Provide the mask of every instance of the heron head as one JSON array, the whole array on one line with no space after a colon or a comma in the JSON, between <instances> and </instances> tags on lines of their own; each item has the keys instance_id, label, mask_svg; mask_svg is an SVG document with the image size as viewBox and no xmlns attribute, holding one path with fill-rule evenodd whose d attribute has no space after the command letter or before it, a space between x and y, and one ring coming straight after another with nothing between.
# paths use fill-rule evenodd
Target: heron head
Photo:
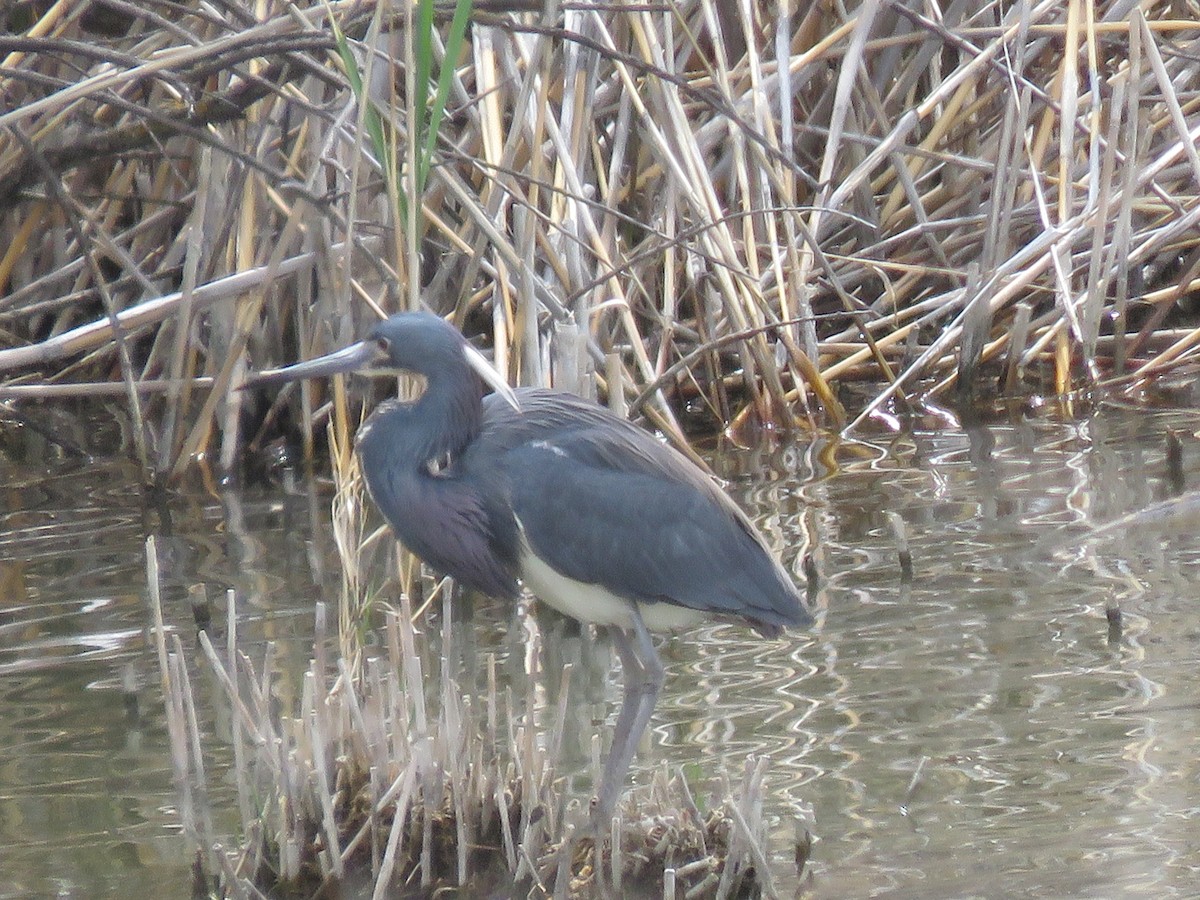
<instances>
[{"instance_id":1,"label":"heron head","mask_svg":"<svg viewBox=\"0 0 1200 900\"><path fill-rule=\"evenodd\" d=\"M296 365L261 372L247 379L243 387L273 385L304 378L318 378L340 373L356 372L369 375L394 375L402 373L414 373L433 380L448 376L465 365L515 408L520 408L513 391L485 357L452 326L436 315L424 312L409 312L395 315L375 325L365 339L333 353Z\"/></svg>"}]
</instances>

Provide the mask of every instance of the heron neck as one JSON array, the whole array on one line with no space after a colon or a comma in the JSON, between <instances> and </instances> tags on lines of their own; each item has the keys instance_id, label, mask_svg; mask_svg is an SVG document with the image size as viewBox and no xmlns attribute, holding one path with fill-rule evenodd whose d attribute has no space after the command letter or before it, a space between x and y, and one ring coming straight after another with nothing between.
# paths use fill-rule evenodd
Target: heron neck
<instances>
[{"instance_id":1,"label":"heron neck","mask_svg":"<svg viewBox=\"0 0 1200 900\"><path fill-rule=\"evenodd\" d=\"M482 417L482 386L478 377L464 366L464 370L452 378L430 379L426 390L413 406L413 416L422 423L432 423L428 428L430 435L430 454L426 459L440 459L446 455L455 460L480 433Z\"/></svg>"},{"instance_id":2,"label":"heron neck","mask_svg":"<svg viewBox=\"0 0 1200 900\"><path fill-rule=\"evenodd\" d=\"M429 463L441 464L457 459L480 432L482 413L482 388L473 373L467 372L460 378L431 380L421 398L411 402L392 400L380 405L368 420L359 435L357 443L366 463L370 457L378 457L381 468L401 467L427 472Z\"/></svg>"}]
</instances>

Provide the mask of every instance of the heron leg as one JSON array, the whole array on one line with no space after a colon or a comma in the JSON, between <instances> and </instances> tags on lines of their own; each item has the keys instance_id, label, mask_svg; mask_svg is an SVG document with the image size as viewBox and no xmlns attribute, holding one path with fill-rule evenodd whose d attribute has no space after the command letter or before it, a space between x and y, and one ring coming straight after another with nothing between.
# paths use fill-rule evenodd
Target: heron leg
<instances>
[{"instance_id":1,"label":"heron leg","mask_svg":"<svg viewBox=\"0 0 1200 900\"><path fill-rule=\"evenodd\" d=\"M644 680L654 684L660 689L665 679L665 671L653 642L652 638L636 605L633 605L631 611L631 621L638 653L638 660L641 667Z\"/></svg>"},{"instance_id":2,"label":"heron leg","mask_svg":"<svg viewBox=\"0 0 1200 900\"><path fill-rule=\"evenodd\" d=\"M615 627L609 628L622 666L624 686L622 704L614 731L613 740L604 768L592 811L592 826L598 836L607 834L615 807L620 796L639 741L648 725L664 682L664 669L640 615L634 606L632 617L635 643L624 629Z\"/></svg>"}]
</instances>

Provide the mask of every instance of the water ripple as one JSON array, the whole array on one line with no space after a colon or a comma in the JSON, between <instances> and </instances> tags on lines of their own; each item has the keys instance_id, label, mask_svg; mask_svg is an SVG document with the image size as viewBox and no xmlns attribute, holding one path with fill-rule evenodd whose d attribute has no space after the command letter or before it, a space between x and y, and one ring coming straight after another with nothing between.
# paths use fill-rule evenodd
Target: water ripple
<instances>
[{"instance_id":1,"label":"water ripple","mask_svg":"<svg viewBox=\"0 0 1200 900\"><path fill-rule=\"evenodd\" d=\"M1183 527L1084 541L1091 528L1165 496L1162 429L1196 432L1197 415L1110 411L1079 424L1026 418L959 432L918 432L860 444L725 454L715 464L793 573L811 551L820 572L817 627L772 641L727 623L705 626L663 642L668 683L637 763L636 782L664 763L704 780L739 777L748 755L769 755L773 853L785 892L793 824L801 814L819 839L812 863L819 896L1194 896L1200 806L1196 647L1200 641L1200 547ZM281 667L300 669L311 654L311 603L336 598L336 570L323 518L328 498L238 497L184 492L170 503L171 529L129 489L134 473L98 465L67 465L50 477L36 466L14 466L0 526L0 843L19 889L0 887L0 897L54 894L65 883L79 895L121 894L158 876L177 887L187 866L175 837L174 792L154 691L141 690L141 714L131 718L120 689L125 666L153 685L154 663L145 642L142 542L148 530L163 534L170 625L188 641L193 630L183 598L189 585L203 583L220 612L224 588L238 588L243 631L251 647L275 639ZM583 772L595 729L612 727L621 690L610 653L587 632L539 612L546 639L543 674L529 681L512 609L482 602L457 641L471 673L461 684L478 695L488 654L497 655L505 687L542 696L541 721L551 721L562 666L573 664L568 750ZM901 584L888 511L904 520L917 571L911 584ZM221 728L211 717L201 724L219 756ZM1122 610L1121 634L1111 633L1104 614L1112 606ZM1194 484L1200 468L1190 444L1185 473Z\"/></svg>"}]
</instances>

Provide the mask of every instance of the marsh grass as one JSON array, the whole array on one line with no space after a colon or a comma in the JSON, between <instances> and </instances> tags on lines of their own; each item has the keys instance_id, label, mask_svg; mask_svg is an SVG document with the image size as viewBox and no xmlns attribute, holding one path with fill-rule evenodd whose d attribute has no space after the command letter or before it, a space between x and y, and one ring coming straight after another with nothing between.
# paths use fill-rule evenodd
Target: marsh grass
<instances>
[{"instance_id":1,"label":"marsh grass","mask_svg":"<svg viewBox=\"0 0 1200 900\"><path fill-rule=\"evenodd\" d=\"M355 336L378 314L425 303L492 347L498 364L516 383L549 383L569 356L563 383L584 384L589 369L614 406L626 402L660 431L677 436L680 409L701 410L712 424L755 422L840 428L926 398L1122 391L1134 397L1160 373L1193 365L1200 338L1192 308L1200 277L1200 116L1196 2L954 4L938 21L903 4L871 0L853 5L732 4L703 0L648 5L342 2L167 4L26 2L7 6L0 52L0 390L7 399L115 391L124 396L149 481L177 477L198 458L235 469L253 416L233 388L244 370L309 356ZM846 411L836 385L865 379L883 385ZM314 407L307 390L288 418L308 422Z\"/></svg>"}]
</instances>

